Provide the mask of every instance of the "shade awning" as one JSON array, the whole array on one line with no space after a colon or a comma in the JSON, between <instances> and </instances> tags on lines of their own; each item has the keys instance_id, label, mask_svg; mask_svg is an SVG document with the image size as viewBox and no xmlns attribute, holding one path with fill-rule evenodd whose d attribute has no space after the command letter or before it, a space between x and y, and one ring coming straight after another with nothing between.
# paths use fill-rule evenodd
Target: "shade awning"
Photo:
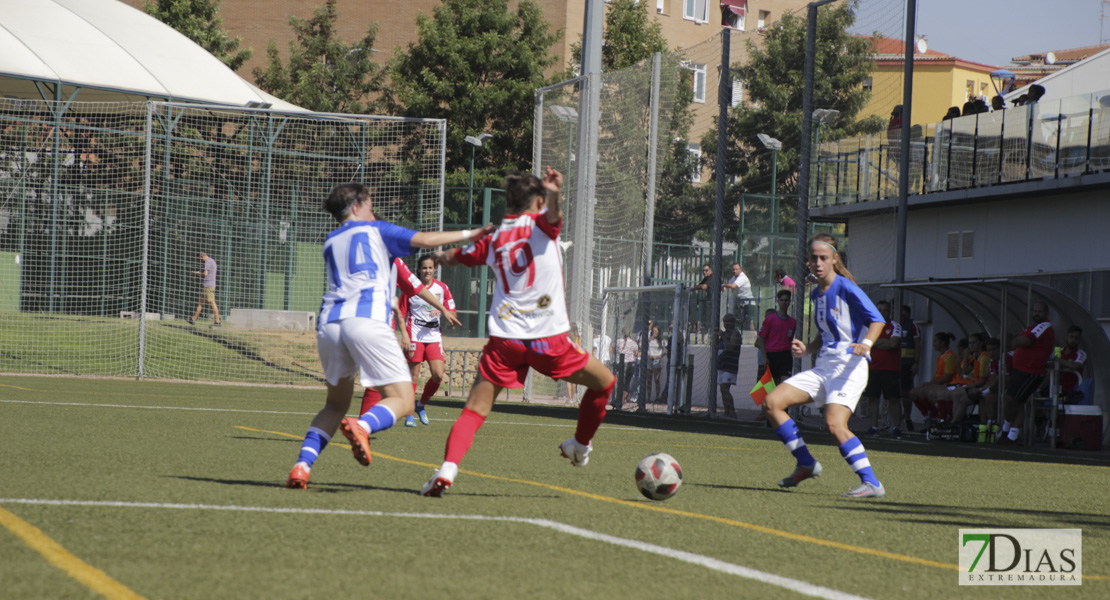
<instances>
[{"instance_id":1,"label":"shade awning","mask_svg":"<svg viewBox=\"0 0 1110 600\"><path fill-rule=\"evenodd\" d=\"M723 12L725 11L729 11L739 16L745 16L747 4L747 0L720 0L720 4Z\"/></svg>"}]
</instances>

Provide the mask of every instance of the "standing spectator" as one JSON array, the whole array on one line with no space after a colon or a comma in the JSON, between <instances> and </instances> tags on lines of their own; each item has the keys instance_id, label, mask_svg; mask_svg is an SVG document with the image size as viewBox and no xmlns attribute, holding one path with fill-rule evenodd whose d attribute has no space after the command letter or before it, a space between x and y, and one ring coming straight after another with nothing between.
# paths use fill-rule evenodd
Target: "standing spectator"
<instances>
[{"instance_id":1,"label":"standing spectator","mask_svg":"<svg viewBox=\"0 0 1110 600\"><path fill-rule=\"evenodd\" d=\"M777 291L776 298L777 310L771 312L764 320L754 344L764 355L764 361L768 366L776 386L791 375L793 364L790 350L793 337L796 330L796 320L787 313L793 296L787 288Z\"/></svg>"},{"instance_id":2,"label":"standing spectator","mask_svg":"<svg viewBox=\"0 0 1110 600\"><path fill-rule=\"evenodd\" d=\"M901 343L901 387L902 407L907 431L914 431L911 415L913 411L909 393L915 386L915 379L918 373L920 360L923 355L923 342L918 328L911 315L911 308L907 305L902 305L900 312L900 327L902 332Z\"/></svg>"},{"instance_id":3,"label":"standing spectator","mask_svg":"<svg viewBox=\"0 0 1110 600\"><path fill-rule=\"evenodd\" d=\"M391 428L397 418L410 414L415 403L409 368L389 322L395 274L391 266L394 258L411 254L415 248L428 248L467 241L486 234L493 227L461 232L417 232L375 219L370 190L359 184L342 184L331 190L322 206L340 225L325 238L323 254L327 283L318 320L317 347L327 386L325 406L315 415L305 436L296 462L286 483L286 488L305 489L313 465L338 428L350 442L354 457L364 467L371 463L369 434ZM355 374L360 368L367 373L362 385L377 387L384 398L359 418L344 418L351 403Z\"/></svg>"},{"instance_id":4,"label":"standing spectator","mask_svg":"<svg viewBox=\"0 0 1110 600\"><path fill-rule=\"evenodd\" d=\"M626 327L623 331L623 338L617 342L616 350L624 359L623 369L621 373L621 386L623 390L622 401L627 401L630 397L635 398L638 390L638 380L635 376L638 359L640 355L639 345L631 335L630 331ZM637 402L638 407L641 411L645 407Z\"/></svg>"},{"instance_id":5,"label":"standing spectator","mask_svg":"<svg viewBox=\"0 0 1110 600\"><path fill-rule=\"evenodd\" d=\"M1065 371L1060 374L1060 384L1066 403L1070 404L1080 401L1082 397L1072 398L1087 359L1086 353L1079 349L1083 329L1074 325L1068 328L1064 346L1057 351L1056 358L1061 368L1071 370L1076 372Z\"/></svg>"},{"instance_id":6,"label":"standing spectator","mask_svg":"<svg viewBox=\"0 0 1110 600\"><path fill-rule=\"evenodd\" d=\"M872 346L868 382L861 396L868 401L870 427L863 435L871 437L879 437L878 421L880 405L880 396L887 401L889 414L893 427L891 434L894 439L901 439L901 413L902 409L900 387L900 355L902 331L898 322L892 320L890 302L880 300L875 306L886 322L879 337Z\"/></svg>"},{"instance_id":7,"label":"standing spectator","mask_svg":"<svg viewBox=\"0 0 1110 600\"><path fill-rule=\"evenodd\" d=\"M731 387L736 384L740 358L742 338L740 332L736 329L737 319L732 313L726 313L722 320L724 330L718 331L717 356L717 382L720 389L725 418L736 418L734 402L731 392ZM714 409L716 403L715 399L711 399ZM710 410L711 414L716 411Z\"/></svg>"},{"instance_id":8,"label":"standing spectator","mask_svg":"<svg viewBox=\"0 0 1110 600\"><path fill-rule=\"evenodd\" d=\"M1037 302L1033 305L1031 325L1012 340L1013 354L1013 370L1008 372L1003 417L1002 434L1008 434L999 439L999 443L1013 443L1018 439L1025 415L1025 407L1034 392L1041 384L1045 376L1046 366L1055 346L1054 330L1048 318L1048 307L1044 302Z\"/></svg>"},{"instance_id":9,"label":"standing spectator","mask_svg":"<svg viewBox=\"0 0 1110 600\"><path fill-rule=\"evenodd\" d=\"M660 396L662 395L661 382L661 377L664 348L662 336L658 326L653 325L650 330L647 352L648 361L647 366L646 396L651 401L656 403L660 401Z\"/></svg>"},{"instance_id":10,"label":"standing spectator","mask_svg":"<svg viewBox=\"0 0 1110 600\"><path fill-rule=\"evenodd\" d=\"M523 388L529 367L554 379L567 380L588 387L579 405L575 435L559 445L560 452L575 468L587 465L593 438L603 419L615 379L603 364L572 343L567 334L570 329L559 244L564 215L559 198L564 176L548 166L543 179L527 173L511 172L506 179L506 214L496 231L477 240L470 246L436 254L438 262L445 265L491 266L497 279L489 314L490 338L482 352L478 371L464 407L447 439L443 464L421 489L422 496L441 497L458 475L458 464L465 456L503 388Z\"/></svg>"},{"instance_id":11,"label":"standing spectator","mask_svg":"<svg viewBox=\"0 0 1110 600\"><path fill-rule=\"evenodd\" d=\"M704 264L702 268L703 277L698 284L690 288L693 290L699 290L708 291L713 273L709 264Z\"/></svg>"},{"instance_id":12,"label":"standing spectator","mask_svg":"<svg viewBox=\"0 0 1110 600\"><path fill-rule=\"evenodd\" d=\"M593 338L592 343L593 355L604 364L608 365L612 359L612 338L600 331Z\"/></svg>"},{"instance_id":13,"label":"standing spectator","mask_svg":"<svg viewBox=\"0 0 1110 600\"><path fill-rule=\"evenodd\" d=\"M739 312L739 323L742 329L750 329L749 314L749 309L754 301L750 280L743 271L739 263L733 263L732 268L732 276L727 283L722 284L722 290L730 290L734 291L733 304L733 314Z\"/></svg>"},{"instance_id":14,"label":"standing spectator","mask_svg":"<svg viewBox=\"0 0 1110 600\"><path fill-rule=\"evenodd\" d=\"M191 325L195 323L202 311L206 302L210 305L214 316L214 323L211 327L221 327L221 320L219 310L215 298L215 291L218 265L205 251L200 251L197 255L203 266L202 270L193 271L193 275L201 278L202 291L194 316L186 321Z\"/></svg>"},{"instance_id":15,"label":"standing spectator","mask_svg":"<svg viewBox=\"0 0 1110 600\"><path fill-rule=\"evenodd\" d=\"M792 295L796 293L796 284L793 279L789 277L783 269L776 269L774 272L774 279L777 285L784 289L790 291Z\"/></svg>"}]
</instances>

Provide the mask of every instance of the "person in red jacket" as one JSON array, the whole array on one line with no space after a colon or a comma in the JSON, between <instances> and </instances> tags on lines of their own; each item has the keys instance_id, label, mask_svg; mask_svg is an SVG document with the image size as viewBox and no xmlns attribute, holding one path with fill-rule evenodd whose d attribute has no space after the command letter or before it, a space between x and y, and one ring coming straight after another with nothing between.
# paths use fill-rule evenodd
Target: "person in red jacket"
<instances>
[{"instance_id":1,"label":"person in red jacket","mask_svg":"<svg viewBox=\"0 0 1110 600\"><path fill-rule=\"evenodd\" d=\"M1030 326L1013 339L1013 370L1009 372L1004 406L1002 432L1006 435L999 438L998 443L1014 443L1019 437L1025 414L1025 407L1034 391L1039 388L1045 377L1046 367L1055 347L1054 331L1048 315L1048 308L1045 302L1036 302L1033 306Z\"/></svg>"}]
</instances>

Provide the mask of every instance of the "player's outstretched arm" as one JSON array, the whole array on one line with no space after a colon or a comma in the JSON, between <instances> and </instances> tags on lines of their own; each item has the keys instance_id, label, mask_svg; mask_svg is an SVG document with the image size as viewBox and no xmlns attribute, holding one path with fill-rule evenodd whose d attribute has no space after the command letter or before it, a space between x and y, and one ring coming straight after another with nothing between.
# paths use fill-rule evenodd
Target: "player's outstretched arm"
<instances>
[{"instance_id":1,"label":"player's outstretched arm","mask_svg":"<svg viewBox=\"0 0 1110 600\"><path fill-rule=\"evenodd\" d=\"M412 246L420 248L433 248L441 246L471 241L479 239L490 233L494 230L494 225L490 223L478 229L457 231L420 232L413 236L410 242Z\"/></svg>"},{"instance_id":2,"label":"player's outstretched arm","mask_svg":"<svg viewBox=\"0 0 1110 600\"><path fill-rule=\"evenodd\" d=\"M457 266L459 264L456 255L454 251L448 250L450 251L438 251L433 254L433 256L437 264L449 267Z\"/></svg>"},{"instance_id":3,"label":"player's outstretched arm","mask_svg":"<svg viewBox=\"0 0 1110 600\"><path fill-rule=\"evenodd\" d=\"M546 219L549 223L554 224L560 221L563 217L560 199L561 187L563 183L563 175L558 171L548 166L546 169L542 184L547 191L546 207L547 205Z\"/></svg>"}]
</instances>

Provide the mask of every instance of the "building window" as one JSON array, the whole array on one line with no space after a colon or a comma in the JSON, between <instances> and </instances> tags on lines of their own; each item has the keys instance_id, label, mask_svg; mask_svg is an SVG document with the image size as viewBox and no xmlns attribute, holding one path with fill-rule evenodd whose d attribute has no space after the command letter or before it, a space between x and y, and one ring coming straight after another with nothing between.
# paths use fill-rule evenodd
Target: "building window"
<instances>
[{"instance_id":1,"label":"building window","mask_svg":"<svg viewBox=\"0 0 1110 600\"><path fill-rule=\"evenodd\" d=\"M683 0L683 17L688 20L692 20L699 23L708 23L708 9L709 7L708 0Z\"/></svg>"},{"instance_id":2,"label":"building window","mask_svg":"<svg viewBox=\"0 0 1110 600\"><path fill-rule=\"evenodd\" d=\"M670 0L657 0L657 13L666 15L669 14L669 8Z\"/></svg>"},{"instance_id":3,"label":"building window","mask_svg":"<svg viewBox=\"0 0 1110 600\"><path fill-rule=\"evenodd\" d=\"M770 18L770 11L760 10L758 16L757 27L759 31L764 31Z\"/></svg>"},{"instance_id":4,"label":"building window","mask_svg":"<svg viewBox=\"0 0 1110 600\"><path fill-rule=\"evenodd\" d=\"M731 107L741 107L743 100L743 85L742 81L734 79L732 82L732 88Z\"/></svg>"},{"instance_id":5,"label":"building window","mask_svg":"<svg viewBox=\"0 0 1110 600\"><path fill-rule=\"evenodd\" d=\"M691 69L693 72L693 102L705 103L706 99L706 64L702 63L691 63Z\"/></svg>"},{"instance_id":6,"label":"building window","mask_svg":"<svg viewBox=\"0 0 1110 600\"><path fill-rule=\"evenodd\" d=\"M867 77L863 82L862 86L865 91L871 92L873 89L873 81L872 77Z\"/></svg>"},{"instance_id":7,"label":"building window","mask_svg":"<svg viewBox=\"0 0 1110 600\"><path fill-rule=\"evenodd\" d=\"M946 255L948 259L968 259L974 257L974 231L956 231L947 233L947 250Z\"/></svg>"},{"instance_id":8,"label":"building window","mask_svg":"<svg viewBox=\"0 0 1110 600\"><path fill-rule=\"evenodd\" d=\"M693 163L691 167L690 180L695 183L701 182L701 163L702 151L699 143L688 143L688 151L691 157Z\"/></svg>"}]
</instances>

